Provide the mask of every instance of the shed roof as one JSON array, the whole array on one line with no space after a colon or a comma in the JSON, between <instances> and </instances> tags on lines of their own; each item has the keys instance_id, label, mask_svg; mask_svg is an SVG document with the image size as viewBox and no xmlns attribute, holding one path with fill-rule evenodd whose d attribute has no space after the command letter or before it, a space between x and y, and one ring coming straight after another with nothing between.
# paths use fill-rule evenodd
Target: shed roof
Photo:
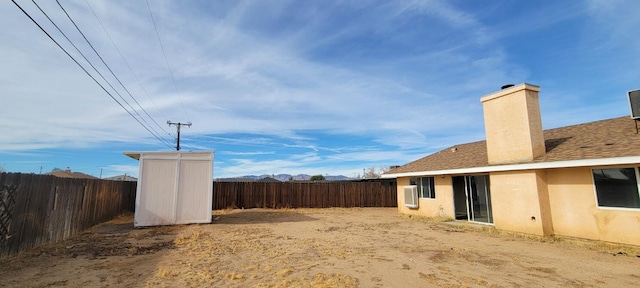
<instances>
[{"instance_id":1,"label":"shed roof","mask_svg":"<svg viewBox=\"0 0 640 288\"><path fill-rule=\"evenodd\" d=\"M578 160L612 158L634 156L640 156L640 136L636 130L634 121L629 116L615 118L546 130L544 132L546 153L532 161L520 163L537 163ZM492 166L488 164L486 141L477 141L453 146L389 171L384 174L393 174L428 171L437 171Z\"/></svg>"},{"instance_id":2,"label":"shed roof","mask_svg":"<svg viewBox=\"0 0 640 288\"><path fill-rule=\"evenodd\" d=\"M140 160L141 155L146 155L163 156L176 157L179 155L208 155L212 157L214 151L126 151L122 153L127 156L136 160Z\"/></svg>"}]
</instances>

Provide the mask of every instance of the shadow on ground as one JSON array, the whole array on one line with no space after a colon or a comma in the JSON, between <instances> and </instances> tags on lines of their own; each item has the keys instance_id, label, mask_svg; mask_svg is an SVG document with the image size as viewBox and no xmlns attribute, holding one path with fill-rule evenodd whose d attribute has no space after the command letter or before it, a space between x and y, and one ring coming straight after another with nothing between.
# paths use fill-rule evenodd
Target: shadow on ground
<instances>
[{"instance_id":1,"label":"shadow on ground","mask_svg":"<svg viewBox=\"0 0 640 288\"><path fill-rule=\"evenodd\" d=\"M315 221L319 219L311 217L302 213L294 212L273 212L266 210L258 209L244 210L235 210L227 214L213 214L213 224L249 224L272 223L298 222Z\"/></svg>"}]
</instances>

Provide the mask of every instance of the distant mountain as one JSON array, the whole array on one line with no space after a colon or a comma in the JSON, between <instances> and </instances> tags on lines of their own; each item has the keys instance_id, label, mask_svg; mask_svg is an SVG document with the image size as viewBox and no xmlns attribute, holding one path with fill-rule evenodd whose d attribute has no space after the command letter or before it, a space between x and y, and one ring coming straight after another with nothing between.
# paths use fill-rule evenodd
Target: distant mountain
<instances>
[{"instance_id":1,"label":"distant mountain","mask_svg":"<svg viewBox=\"0 0 640 288\"><path fill-rule=\"evenodd\" d=\"M261 175L246 175L237 178L245 179L258 180L263 178L268 177L281 181L289 181L290 179L300 181L310 180L312 175L302 174L294 175L286 174L282 174L272 175L265 174ZM354 179L341 175L336 175L338 176L330 175L326 175L324 179L331 181L336 181L347 180Z\"/></svg>"}]
</instances>

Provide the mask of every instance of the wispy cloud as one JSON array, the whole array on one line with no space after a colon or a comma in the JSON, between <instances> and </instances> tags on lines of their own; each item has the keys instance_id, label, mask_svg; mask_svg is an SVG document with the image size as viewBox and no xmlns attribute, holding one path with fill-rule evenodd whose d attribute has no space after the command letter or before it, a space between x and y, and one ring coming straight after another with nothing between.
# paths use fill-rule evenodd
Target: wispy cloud
<instances>
[{"instance_id":1,"label":"wispy cloud","mask_svg":"<svg viewBox=\"0 0 640 288\"><path fill-rule=\"evenodd\" d=\"M135 165L109 165L105 167L103 167L103 178L121 175L125 174L134 177L138 177L139 169L139 167Z\"/></svg>"},{"instance_id":2,"label":"wispy cloud","mask_svg":"<svg viewBox=\"0 0 640 288\"><path fill-rule=\"evenodd\" d=\"M246 156L265 155L272 155L276 153L273 151L269 151L263 152L265 151L244 152L239 152L225 151L220 152L224 155L241 156Z\"/></svg>"},{"instance_id":3,"label":"wispy cloud","mask_svg":"<svg viewBox=\"0 0 640 288\"><path fill-rule=\"evenodd\" d=\"M171 145L162 144L132 119L9 2L0 4L2 39L0 43L0 85L7 101L3 102L0 147L6 153L20 153L126 144L134 150L171 150L176 135L173 127L164 127L166 120L192 122L193 126L183 130L181 145L188 150L216 150L216 170L224 175L305 171L328 170L359 171L362 166L405 163L416 157L456 144L485 138L479 96L498 90L501 84L527 82L542 85L541 104L546 128L615 116L626 111L623 95L640 76L636 68L640 62L640 42L635 35L640 20L632 15L639 6L631 1L593 1L581 2L475 2L412 1L380 2L371 1L267 2L167 2L149 1L171 70L167 68L145 1L91 1L91 5L136 76L130 72L84 1L62 2L107 62L144 108L163 126L158 136ZM76 43L83 41L53 1L39 3ZM24 5L42 24L48 21L26 0ZM43 159L44 152L29 157Z\"/></svg>"}]
</instances>

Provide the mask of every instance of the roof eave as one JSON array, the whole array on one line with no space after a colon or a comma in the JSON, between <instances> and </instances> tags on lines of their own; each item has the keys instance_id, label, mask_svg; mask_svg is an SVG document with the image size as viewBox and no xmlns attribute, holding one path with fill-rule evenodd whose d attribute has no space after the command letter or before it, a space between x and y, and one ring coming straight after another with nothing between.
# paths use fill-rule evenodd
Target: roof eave
<instances>
[{"instance_id":1,"label":"roof eave","mask_svg":"<svg viewBox=\"0 0 640 288\"><path fill-rule=\"evenodd\" d=\"M139 160L141 153L142 152L130 152L126 151L128 152L123 152L123 154L127 156L136 160Z\"/></svg>"},{"instance_id":2,"label":"roof eave","mask_svg":"<svg viewBox=\"0 0 640 288\"><path fill-rule=\"evenodd\" d=\"M397 178L402 177L425 176L448 175L483 173L509 171L547 169L580 167L601 166L619 165L636 164L640 163L640 156L629 156L627 157L602 158L596 159L587 159L560 161L527 163L489 166L439 170L396 173L385 174L381 175L381 178Z\"/></svg>"},{"instance_id":3,"label":"roof eave","mask_svg":"<svg viewBox=\"0 0 640 288\"><path fill-rule=\"evenodd\" d=\"M136 160L140 160L141 155L145 154L164 155L174 155L183 154L181 155L189 154L193 154L210 153L212 158L213 156L214 151L210 150L197 150L195 151L126 151L122 153L127 156Z\"/></svg>"}]
</instances>

